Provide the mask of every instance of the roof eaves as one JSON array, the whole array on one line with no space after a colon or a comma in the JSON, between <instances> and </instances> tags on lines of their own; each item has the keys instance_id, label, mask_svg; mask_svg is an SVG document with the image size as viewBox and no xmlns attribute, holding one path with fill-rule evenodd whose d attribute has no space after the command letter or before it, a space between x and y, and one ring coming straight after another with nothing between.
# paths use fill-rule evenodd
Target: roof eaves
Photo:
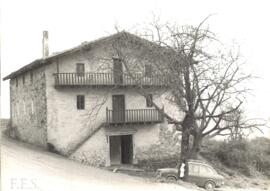
<instances>
[{"instance_id":1,"label":"roof eaves","mask_svg":"<svg viewBox=\"0 0 270 191\"><path fill-rule=\"evenodd\" d=\"M18 70L14 72L13 72L7 76L2 79L5 80L11 79L29 70L33 69L37 67L39 67L40 64L43 64L47 62L45 59L38 59L36 60L25 66L24 66Z\"/></svg>"},{"instance_id":2,"label":"roof eaves","mask_svg":"<svg viewBox=\"0 0 270 191\"><path fill-rule=\"evenodd\" d=\"M123 31L111 35L109 36L99 38L93 41L86 42L81 44L77 46L63 51L55 54L53 54L44 59L43 58L34 60L34 61L27 65L13 72L7 76L2 79L5 80L6 80L14 78L19 75L32 69L35 68L39 67L39 66L47 63L51 60L57 58L57 57L67 55L78 51L85 47L87 47L103 41L115 37L125 34L126 35L130 35L134 37L139 38L138 36L125 31ZM147 42L151 42L150 41L143 39L144 40Z\"/></svg>"}]
</instances>

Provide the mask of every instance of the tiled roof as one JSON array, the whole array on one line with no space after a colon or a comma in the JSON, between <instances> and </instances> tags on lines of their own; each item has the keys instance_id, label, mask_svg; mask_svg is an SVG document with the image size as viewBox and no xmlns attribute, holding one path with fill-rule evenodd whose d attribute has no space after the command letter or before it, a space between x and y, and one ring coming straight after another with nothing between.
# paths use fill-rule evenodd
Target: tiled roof
<instances>
[{"instance_id":1,"label":"tiled roof","mask_svg":"<svg viewBox=\"0 0 270 191\"><path fill-rule=\"evenodd\" d=\"M49 63L50 63L50 61L56 58L79 51L84 48L86 48L97 43L117 37L123 35L135 36L138 37L138 36L132 34L124 31L122 31L109 36L100 38L96 40L88 42L84 42L77 46L70 49L64 50L64 51L53 54L45 58L43 58L37 59L30 63L31 64L26 65L14 72L3 78L3 80L13 79L14 78L19 75L28 71L32 69L40 67Z\"/></svg>"}]
</instances>

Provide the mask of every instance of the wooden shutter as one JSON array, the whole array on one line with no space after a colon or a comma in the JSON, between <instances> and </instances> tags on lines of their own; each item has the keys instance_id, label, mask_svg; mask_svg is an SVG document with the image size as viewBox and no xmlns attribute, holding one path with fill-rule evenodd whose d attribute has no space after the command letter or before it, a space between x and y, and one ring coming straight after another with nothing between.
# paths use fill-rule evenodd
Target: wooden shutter
<instances>
[{"instance_id":1,"label":"wooden shutter","mask_svg":"<svg viewBox=\"0 0 270 191\"><path fill-rule=\"evenodd\" d=\"M78 110L82 110L85 109L85 96L83 95L77 95L77 108Z\"/></svg>"}]
</instances>

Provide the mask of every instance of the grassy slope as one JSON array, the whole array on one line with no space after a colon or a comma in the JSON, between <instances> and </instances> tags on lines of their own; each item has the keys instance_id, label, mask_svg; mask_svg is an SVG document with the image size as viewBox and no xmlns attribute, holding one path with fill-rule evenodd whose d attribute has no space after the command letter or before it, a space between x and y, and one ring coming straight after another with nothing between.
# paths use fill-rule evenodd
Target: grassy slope
<instances>
[{"instance_id":1,"label":"grassy slope","mask_svg":"<svg viewBox=\"0 0 270 191\"><path fill-rule=\"evenodd\" d=\"M227 185L240 188L253 187L264 189L270 189L270 139L263 138L259 138L251 141L241 140L243 141L233 142L209 141L210 140L205 141L201 154L202 159L207 161L217 169L217 171L225 177L227 181Z\"/></svg>"}]
</instances>

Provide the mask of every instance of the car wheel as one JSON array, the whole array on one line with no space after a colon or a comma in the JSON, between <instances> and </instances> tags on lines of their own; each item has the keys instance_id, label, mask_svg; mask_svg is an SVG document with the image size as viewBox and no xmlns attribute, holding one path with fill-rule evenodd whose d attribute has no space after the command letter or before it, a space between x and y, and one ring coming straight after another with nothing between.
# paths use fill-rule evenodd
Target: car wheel
<instances>
[{"instance_id":1,"label":"car wheel","mask_svg":"<svg viewBox=\"0 0 270 191\"><path fill-rule=\"evenodd\" d=\"M167 176L167 180L171 182L173 182L177 180L177 178L173 176Z\"/></svg>"},{"instance_id":2,"label":"car wheel","mask_svg":"<svg viewBox=\"0 0 270 191\"><path fill-rule=\"evenodd\" d=\"M209 191L213 191L215 187L215 183L211 181L207 181L209 182L206 182L205 187L205 189Z\"/></svg>"}]
</instances>

